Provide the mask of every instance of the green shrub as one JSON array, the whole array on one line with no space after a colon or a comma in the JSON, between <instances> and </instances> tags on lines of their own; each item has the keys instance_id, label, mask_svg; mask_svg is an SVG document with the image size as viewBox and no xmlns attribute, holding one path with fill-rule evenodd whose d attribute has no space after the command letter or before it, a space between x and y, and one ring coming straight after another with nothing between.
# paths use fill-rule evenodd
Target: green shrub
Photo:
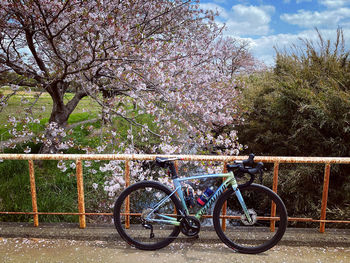
<instances>
[{"instance_id":1,"label":"green shrub","mask_svg":"<svg viewBox=\"0 0 350 263\"><path fill-rule=\"evenodd\" d=\"M295 46L291 53L277 51L276 64L273 70L253 75L248 78L249 88L245 91L246 122L238 127L240 142L248 146L247 152L253 152L260 155L295 156L329 156L346 157L350 156L350 61L349 52L345 50L342 31L338 29L336 42L326 40L320 35L316 44L304 39L301 46ZM289 165L280 168L281 183L279 192L287 203L290 214L294 216L311 215L315 218L319 217L320 204L324 166L306 165L297 166ZM350 165L331 166L331 173L328 208L332 210L337 209L344 211L349 209L350 194L349 190L350 180ZM336 216L334 212L331 216Z\"/></svg>"}]
</instances>

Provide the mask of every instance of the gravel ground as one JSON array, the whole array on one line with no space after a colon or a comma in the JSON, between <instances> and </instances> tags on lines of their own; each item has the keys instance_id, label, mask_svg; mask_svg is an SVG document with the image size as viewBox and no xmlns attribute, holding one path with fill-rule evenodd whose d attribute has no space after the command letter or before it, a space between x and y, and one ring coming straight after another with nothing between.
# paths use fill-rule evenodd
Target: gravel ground
<instances>
[{"instance_id":1,"label":"gravel ground","mask_svg":"<svg viewBox=\"0 0 350 263\"><path fill-rule=\"evenodd\" d=\"M24 262L28 263L33 262L102 262L106 263L111 262L115 263L122 262L132 263L137 262L165 262L169 263L176 262L213 262L217 263L226 262L320 262L350 262L350 247L325 247L291 246L279 245L264 253L256 255L247 255L236 253L229 249L224 245L219 243L215 244L205 244L198 242L192 242L176 243L172 244L167 247L157 251L141 251L130 247L121 241L81 241L62 239L20 238L0 238L0 262L14 262L19 263Z\"/></svg>"}]
</instances>

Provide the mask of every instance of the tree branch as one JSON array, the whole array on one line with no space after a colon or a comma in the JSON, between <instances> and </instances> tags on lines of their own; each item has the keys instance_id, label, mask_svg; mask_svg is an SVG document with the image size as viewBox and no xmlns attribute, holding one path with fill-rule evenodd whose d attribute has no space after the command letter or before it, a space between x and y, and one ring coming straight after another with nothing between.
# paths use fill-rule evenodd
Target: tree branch
<instances>
[{"instance_id":1,"label":"tree branch","mask_svg":"<svg viewBox=\"0 0 350 263\"><path fill-rule=\"evenodd\" d=\"M77 91L74 96L66 105L66 109L68 114L71 114L74 110L80 101L80 100L86 96L88 96L87 92L84 90L79 90L81 91Z\"/></svg>"}]
</instances>

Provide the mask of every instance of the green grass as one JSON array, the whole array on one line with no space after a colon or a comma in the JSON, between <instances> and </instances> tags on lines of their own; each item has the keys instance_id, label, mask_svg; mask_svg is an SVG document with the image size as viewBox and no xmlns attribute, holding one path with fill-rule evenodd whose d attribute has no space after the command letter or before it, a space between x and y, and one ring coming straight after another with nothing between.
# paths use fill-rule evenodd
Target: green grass
<instances>
[{"instance_id":1,"label":"green grass","mask_svg":"<svg viewBox=\"0 0 350 263\"><path fill-rule=\"evenodd\" d=\"M68 173L61 173L57 167L57 161L45 161L35 165L35 170L37 197L37 203L39 212L78 212L75 170L71 168ZM0 163L0 211L23 212L31 212L32 208L31 193L29 181L28 161L7 160ZM11 115L17 118L24 117L25 113L24 108L30 106L35 100L36 92L25 93L24 91L18 91L16 95L12 96L8 102L8 106L0 113L0 130L1 140L6 140L12 137L8 133L7 118ZM35 132L39 132L43 131L49 119L51 113L52 103L51 97L47 93L43 93L33 107L32 112L34 117L40 119L40 124L32 124L30 128ZM100 107L90 98L87 97L82 99L77 107L68 120L69 125L97 117ZM83 176L87 178L85 185L87 185L86 199L91 207L97 207L99 199L94 201L94 197L98 196L94 191L91 195L91 186L93 182L104 180L100 178L91 177L86 169ZM58 222L78 222L78 216L60 215L39 215L39 221ZM89 134L87 130L76 126L72 135L75 141L86 145L91 143L94 139L88 138ZM18 221L31 222L34 218L30 215L0 215L0 221ZM26 145L29 145L34 153L39 151L41 145L35 145L30 143L25 145L18 145L15 150L6 149L5 152L11 153L22 152ZM73 94L67 94L65 103L75 95ZM11 92L10 90L2 89L2 92L5 96ZM23 98L27 99L30 103L24 104L20 103ZM70 153L77 153L77 149L72 149ZM95 123L94 126L98 127L100 123ZM103 191L100 195L106 195Z\"/></svg>"},{"instance_id":2,"label":"green grass","mask_svg":"<svg viewBox=\"0 0 350 263\"><path fill-rule=\"evenodd\" d=\"M26 115L24 109L29 107L35 102L38 92L33 92L27 93L23 91L18 91L15 95L10 98L8 102L8 106L4 108L0 115L0 123L6 123L8 115L14 115L18 117L22 117ZM35 104L32 108L32 112L34 117L40 119L48 119L50 116L52 108L52 99L48 93L43 93ZM84 97L79 103L73 114L80 113L90 114L95 117L97 113L100 112L100 108L98 104L89 97ZM73 93L69 93L65 95L65 103L72 99L74 95ZM1 91L6 95L11 93L11 91L5 89ZM21 101L22 98L28 100L28 103L23 104Z\"/></svg>"},{"instance_id":3,"label":"green grass","mask_svg":"<svg viewBox=\"0 0 350 263\"><path fill-rule=\"evenodd\" d=\"M57 167L57 161L43 161L35 164L35 172L37 196L37 203L39 212L78 212L75 169L69 167L66 172L61 172ZM15 160L11 161L0 162L0 211L22 211L31 212L32 208L29 179L28 162ZM114 202L114 198L109 197L103 189L105 181L111 174L100 172L99 167L104 162L92 162L91 167L84 167L83 171L84 175L85 205L87 212L111 212L110 205ZM77 145L87 146L95 148L101 144L101 137L112 136L103 126L101 130L101 120L75 127L69 135ZM96 118L101 109L89 98L84 98L68 120L69 125ZM33 124L31 128L36 132L43 131L46 123L48 122L52 103L48 94L43 94L33 109L34 116L40 119L40 124ZM22 91L16 96L12 97L7 108L1 114L0 132L3 141L6 137L7 129L6 125L7 115L25 116L21 102ZM127 139L127 132L131 124L121 117L115 117L112 124L117 134L114 138L116 142L122 142L130 143ZM39 215L39 222L77 222L79 217L66 215ZM32 215L0 215L0 221L13 221L30 222L34 219ZM6 153L21 153L27 145L32 149L32 153L37 153L41 146L32 142L18 146L14 149L5 149ZM145 114L136 117L136 121L146 123L153 130L157 130L152 116ZM133 126L134 142L136 148L145 148L147 144L142 142L138 134L141 128ZM100 216L90 216L87 220L91 222L102 221ZM71 148L64 153L83 153L83 151L76 148ZM131 104L127 105L130 116L136 115ZM159 143L157 138L153 136L148 137L154 143ZM116 146L111 144L106 151L111 152ZM28 95L28 99L34 99L34 92ZM92 187L93 183L99 184L97 190ZM74 95L68 94L67 99ZM116 149L121 152L125 149ZM40 109L45 105L45 110ZM90 125L94 128L89 129Z\"/></svg>"},{"instance_id":4,"label":"green grass","mask_svg":"<svg viewBox=\"0 0 350 263\"><path fill-rule=\"evenodd\" d=\"M16 95L12 96L8 101L8 104L1 113L0 118L0 123L6 123L8 115L21 116L25 116L24 108L29 107L36 100L35 95L39 93L35 92L26 93L22 91L18 91ZM40 97L35 105L32 110L34 117L40 119L49 117L52 106L52 101L50 95L44 92ZM22 98L26 99L30 102L26 104L21 103ZM9 90L3 90L5 95L6 95L12 92ZM42 108L45 107L45 110Z\"/></svg>"},{"instance_id":5,"label":"green grass","mask_svg":"<svg viewBox=\"0 0 350 263\"><path fill-rule=\"evenodd\" d=\"M45 161L40 169L35 169L37 198L37 203L39 212L77 212L77 196L71 193L76 192L76 182L75 177L71 177L57 173L57 162L49 161ZM32 212L32 207L31 192L29 180L28 161L10 160L6 160L0 164L1 175L0 180L0 211L21 212ZM40 215L40 221L46 221L57 222L62 221L77 222L76 216L50 215ZM0 221L27 221L31 222L33 220L31 215L1 215ZM56 173L52 171L56 169Z\"/></svg>"},{"instance_id":6,"label":"green grass","mask_svg":"<svg viewBox=\"0 0 350 263\"><path fill-rule=\"evenodd\" d=\"M64 173L59 171L57 167L57 161L43 161L39 163L35 161L35 174L38 212L69 212L78 213L77 185L75 173L75 169L70 168ZM32 212L32 204L28 165L28 161L12 160L7 160L0 163L0 169L1 173L0 180L0 211L13 212ZM111 201L103 190L103 185L106 175L98 171L96 174L89 173L89 169L84 169L85 206L87 212L111 212L110 206ZM74 215L39 215L39 222L78 222L79 217ZM0 221L8 221L33 222L33 215L0 215ZM99 183L99 189L95 190L92 186L93 183ZM93 163L91 167L98 170L97 163Z\"/></svg>"},{"instance_id":7,"label":"green grass","mask_svg":"<svg viewBox=\"0 0 350 263\"><path fill-rule=\"evenodd\" d=\"M0 138L2 142L13 137L8 133L9 127L7 123L9 116L15 116L17 119L25 117L25 109L30 107L35 102L38 92L33 92L27 93L24 91L17 91L16 95L12 96L9 100L7 105L0 114ZM44 130L45 126L49 120L52 108L52 99L48 93L43 93L32 108L32 116L35 118L40 120L40 124L30 124L30 128L36 133ZM94 118L96 118L100 110L100 106L92 99L88 97L84 97L79 103L77 107L68 119L68 124L72 124ZM72 92L65 95L65 104L75 95ZM2 92L5 96L11 93L11 90L2 87ZM29 101L25 105L22 102L23 98Z\"/></svg>"},{"instance_id":8,"label":"green grass","mask_svg":"<svg viewBox=\"0 0 350 263\"><path fill-rule=\"evenodd\" d=\"M20 161L8 160L0 163L1 176L0 177L0 211L23 212L32 212L31 207L30 188L28 170L28 163L25 161ZM0 221L26 221L30 220L30 216L24 215L0 215ZM10 208L12 210L6 210Z\"/></svg>"},{"instance_id":9,"label":"green grass","mask_svg":"<svg viewBox=\"0 0 350 263\"><path fill-rule=\"evenodd\" d=\"M57 168L57 161L43 161L35 164L35 172L37 196L37 203L39 212L78 212L77 199L76 172L74 168L70 168L68 163L68 171L62 172ZM0 211L21 211L32 212L31 193L29 181L28 162L15 160L0 162ZM101 172L99 168L103 162L93 162L90 167L84 167L83 171L84 175L85 205L87 212L111 212L110 206L114 201L114 197L109 197L103 189L105 181L111 174ZM76 145L87 146L93 148L100 146L102 137L112 138L112 134L103 126L101 120L74 127L68 137L73 139ZM35 99L35 92L27 93L20 91L11 98L8 105L0 115L0 130L1 140L6 140L10 138L6 124L9 115L14 115L18 118L25 116L24 107L28 107L29 104L22 105L21 100L23 96L32 103ZM101 111L100 107L91 98L85 97L79 104L68 120L69 125L96 118ZM36 133L42 132L49 120L52 104L51 98L47 93L43 93L33 108L34 117L40 119L40 124L32 124L31 129ZM117 135L113 138L116 144L110 144L105 152L116 150L123 152L124 149L116 149L119 142L125 142L125 146L132 142L127 140L128 131L131 126L126 120L120 117L116 117L111 121ZM127 109L130 117L135 116L137 122L147 124L150 129L157 131L153 116L145 114L137 116L132 103L123 104ZM79 217L66 215L39 215L39 222L77 222ZM32 215L0 215L0 221L15 221L30 222L34 219ZM31 142L26 144L19 145L14 149L5 149L5 153L21 153L27 145L32 149L32 153L38 153L41 145ZM142 128L133 126L134 146L140 149L146 149L147 143L141 141L140 132ZM64 153L85 153L79 148L71 148ZM147 137L151 143L155 144L159 143L159 139L151 135ZM88 221L102 220L98 215L94 217L88 217ZM69 92L66 97L66 102L75 95ZM98 184L98 190L92 187L93 183ZM3 93L7 94L11 91L4 89Z\"/></svg>"}]
</instances>

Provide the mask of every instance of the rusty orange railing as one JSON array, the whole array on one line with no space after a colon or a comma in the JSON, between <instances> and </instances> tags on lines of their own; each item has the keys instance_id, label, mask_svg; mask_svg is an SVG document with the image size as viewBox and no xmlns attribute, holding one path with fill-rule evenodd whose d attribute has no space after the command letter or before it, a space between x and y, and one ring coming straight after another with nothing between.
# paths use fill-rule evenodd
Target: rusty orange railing
<instances>
[{"instance_id":1,"label":"rusty orange railing","mask_svg":"<svg viewBox=\"0 0 350 263\"><path fill-rule=\"evenodd\" d=\"M117 154L93 154L89 155L77 154L0 154L0 160L28 160L32 202L32 212L6 212L0 211L0 214L29 214L34 216L34 226L39 226L39 215L75 215L79 216L79 224L81 229L86 227L85 215L112 215L112 213L85 213L85 206L84 195L83 172L82 161L87 160L123 160L126 162L125 169L125 176L126 188L130 183L130 161L154 160L156 156L167 157L171 157L168 155ZM77 213L55 212L38 212L36 190L35 183L34 160L76 160L76 172L78 199L78 207L79 211ZM325 233L325 223L350 223L350 220L326 220L326 213L330 175L330 170L331 164L350 164L350 158L346 157L282 157L256 156L254 161L259 161L267 163L274 163L273 182L272 190L277 193L278 183L279 163L324 163L325 167L320 219L304 218L297 218L289 217L288 221L313 222L320 222L320 232ZM237 160L242 160L248 158L245 156L220 156L198 155L171 155L173 157L178 157L186 161L215 161L225 163ZM275 206L271 207L271 217L266 219L271 221L271 230L274 231L274 226ZM127 216L131 216L131 212L127 211ZM224 214L222 216L223 219L229 217ZM224 165L224 172L226 165Z\"/></svg>"}]
</instances>

